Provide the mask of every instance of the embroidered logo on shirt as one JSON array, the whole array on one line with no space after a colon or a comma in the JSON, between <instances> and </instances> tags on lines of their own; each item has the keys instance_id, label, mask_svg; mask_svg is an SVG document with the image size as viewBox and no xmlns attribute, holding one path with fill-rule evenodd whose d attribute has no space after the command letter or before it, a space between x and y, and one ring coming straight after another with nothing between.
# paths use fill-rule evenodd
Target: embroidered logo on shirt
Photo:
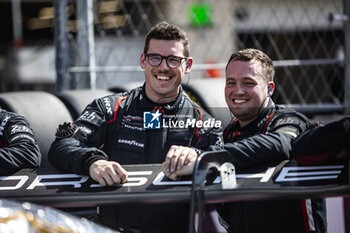
<instances>
[{"instance_id":1,"label":"embroidered logo on shirt","mask_svg":"<svg viewBox=\"0 0 350 233\"><path fill-rule=\"evenodd\" d=\"M239 131L235 131L234 133L233 131L232 137L235 137L241 135L241 132Z\"/></svg>"}]
</instances>

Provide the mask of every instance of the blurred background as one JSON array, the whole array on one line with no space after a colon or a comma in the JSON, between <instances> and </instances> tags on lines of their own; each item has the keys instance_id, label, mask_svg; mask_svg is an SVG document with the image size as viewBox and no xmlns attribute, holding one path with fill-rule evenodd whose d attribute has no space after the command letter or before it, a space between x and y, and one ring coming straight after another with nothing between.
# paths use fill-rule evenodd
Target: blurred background
<instances>
[{"instance_id":1,"label":"blurred background","mask_svg":"<svg viewBox=\"0 0 350 233\"><path fill-rule=\"evenodd\" d=\"M345 79L346 49L346 43L348 23L347 8L348 1L338 0L179 0L112 0L108 1L96 0L77 1L67 0L54 1L48 0L0 0L0 19L2 23L0 38L0 91L34 90L57 91L71 89L91 88L117 90L119 86L129 82L141 81L145 78L139 67L139 59L144 43L145 33L157 22L164 20L182 27L189 33L191 54L194 58L194 66L189 79L216 79L223 83L224 67L230 55L235 50L250 47L261 49L275 61L277 90L273 97L279 104L295 104L313 111L333 113L342 113L349 108L348 104L349 81Z\"/></svg>"},{"instance_id":2,"label":"blurred background","mask_svg":"<svg viewBox=\"0 0 350 233\"><path fill-rule=\"evenodd\" d=\"M184 28L188 33L190 40L190 52L195 62L191 73L184 81L188 94L200 104L215 107L225 107L223 95L224 77L224 68L229 57L233 51L250 47L262 50L272 58L275 64L277 89L273 96L274 100L279 104L292 106L315 120L320 119L325 122L350 113L350 0L104 0L0 0L0 94L27 91L42 91L58 95L64 91L85 89L117 92L129 89L143 82L144 76L139 66L140 55L143 49L145 33L155 24L164 20ZM350 205L349 200L341 198L333 199L328 199L330 225L329 232L345 232L343 206ZM219 99L219 102L209 103L213 99Z\"/></svg>"}]
</instances>

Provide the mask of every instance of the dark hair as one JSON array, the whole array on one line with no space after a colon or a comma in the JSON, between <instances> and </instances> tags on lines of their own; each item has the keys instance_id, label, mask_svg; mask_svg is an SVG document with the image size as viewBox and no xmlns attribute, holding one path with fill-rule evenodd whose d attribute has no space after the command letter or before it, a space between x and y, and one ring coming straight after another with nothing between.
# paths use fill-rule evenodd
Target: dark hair
<instances>
[{"instance_id":1,"label":"dark hair","mask_svg":"<svg viewBox=\"0 0 350 233\"><path fill-rule=\"evenodd\" d=\"M159 23L150 29L146 36L144 48L144 52L145 54L148 52L150 40L152 39L167 40L175 40L180 41L183 43L184 49L184 56L187 57L189 56L189 41L186 32L181 28L175 25L170 24L164 21Z\"/></svg>"},{"instance_id":2,"label":"dark hair","mask_svg":"<svg viewBox=\"0 0 350 233\"><path fill-rule=\"evenodd\" d=\"M261 51L257 49L249 48L233 53L227 63L225 70L226 70L228 66L231 61L250 61L254 59L259 61L261 64L265 74L264 75L266 81L273 81L274 75L275 73L273 63L270 57Z\"/></svg>"}]
</instances>

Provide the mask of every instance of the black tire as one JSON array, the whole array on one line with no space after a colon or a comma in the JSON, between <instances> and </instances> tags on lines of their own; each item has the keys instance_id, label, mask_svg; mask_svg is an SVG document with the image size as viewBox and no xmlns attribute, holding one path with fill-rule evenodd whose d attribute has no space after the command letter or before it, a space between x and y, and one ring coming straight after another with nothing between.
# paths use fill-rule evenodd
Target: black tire
<instances>
[{"instance_id":1,"label":"black tire","mask_svg":"<svg viewBox=\"0 0 350 233\"><path fill-rule=\"evenodd\" d=\"M109 95L114 94L114 92L106 90L99 89L95 90L87 89L82 89L78 90L66 90L61 92L57 94L57 97L61 99L61 101L65 104L67 108L70 112L74 120L78 118L83 111L87 105L93 101L95 99L103 97Z\"/></svg>"},{"instance_id":2,"label":"black tire","mask_svg":"<svg viewBox=\"0 0 350 233\"><path fill-rule=\"evenodd\" d=\"M120 84L120 85L109 88L109 90L115 93L119 93L132 90L133 89L138 87L143 86L144 82L145 81L135 81L133 82L129 82L122 84Z\"/></svg>"},{"instance_id":3,"label":"black tire","mask_svg":"<svg viewBox=\"0 0 350 233\"><path fill-rule=\"evenodd\" d=\"M41 167L45 168L52 167L48 162L47 155L51 144L54 140L57 127L64 122L72 121L72 118L66 106L55 96L47 92L35 91L26 91L22 92L18 92L0 93L0 105L3 109L20 114L28 120L34 132L34 134L42 154L42 158Z\"/></svg>"}]
</instances>

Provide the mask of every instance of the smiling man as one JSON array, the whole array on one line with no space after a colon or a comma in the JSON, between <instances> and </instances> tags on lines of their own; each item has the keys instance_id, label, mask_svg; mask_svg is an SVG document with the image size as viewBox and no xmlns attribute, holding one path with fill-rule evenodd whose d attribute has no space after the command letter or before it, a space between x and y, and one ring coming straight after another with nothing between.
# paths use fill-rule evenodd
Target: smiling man
<instances>
[{"instance_id":1,"label":"smiling man","mask_svg":"<svg viewBox=\"0 0 350 233\"><path fill-rule=\"evenodd\" d=\"M51 147L49 154L49 160L56 168L72 172L88 175L103 186L111 186L128 181L128 172L123 168L123 164L143 164L162 163L171 145L178 145L206 149L220 140L220 135L216 133L214 127L166 127L161 125L160 119L165 118L177 125L186 119L203 120L209 120L210 116L191 100L183 91L181 83L185 75L190 72L193 60L189 55L189 44L187 36L184 30L174 25L164 22L160 22L147 33L144 49L140 57L140 65L145 74L145 82L143 86L124 93L107 96L96 100L87 106L82 114L73 124L67 123L61 125L58 129L55 140ZM163 232L187 232L188 223L188 205L175 204L171 205L154 205L127 204L115 206L104 206L100 208L100 222L122 232Z\"/></svg>"},{"instance_id":2,"label":"smiling man","mask_svg":"<svg viewBox=\"0 0 350 233\"><path fill-rule=\"evenodd\" d=\"M145 51L141 54L140 63L141 67L145 70L145 76L146 80L145 89L146 94L149 99L156 103L168 103L174 101L177 97L180 91L180 86L183 79L184 75L189 73L192 66L193 59L189 57L188 46L188 42L183 41L171 40L153 39L148 41L148 45L145 46Z\"/></svg>"},{"instance_id":3,"label":"smiling man","mask_svg":"<svg viewBox=\"0 0 350 233\"><path fill-rule=\"evenodd\" d=\"M275 105L271 98L276 86L273 81L274 71L272 60L264 53L256 49L245 49L232 54L227 64L226 69L225 100L234 117L232 121L225 129L223 134L224 146L211 146L210 150L227 150L232 156L235 167L238 172L257 167L275 165L284 160L290 159L290 153L294 139L305 130L309 124L308 118L291 109L285 109ZM217 208L223 224L229 232L250 233L265 233L326 232L326 210L324 201L320 199L302 200L250 201L242 202L224 203ZM170 178L176 180L179 176L192 174L196 159L198 155L194 148L179 146L173 146L168 153L166 160L163 164L163 172Z\"/></svg>"},{"instance_id":4,"label":"smiling man","mask_svg":"<svg viewBox=\"0 0 350 233\"><path fill-rule=\"evenodd\" d=\"M241 127L244 127L257 117L260 111L265 109L269 103L268 99L272 94L275 88L275 85L272 79L273 77L274 71L272 66L268 67L268 66L263 67L263 63L253 59L254 60L247 61L235 60L227 66L226 73L225 98L229 109L238 120Z\"/></svg>"}]
</instances>

